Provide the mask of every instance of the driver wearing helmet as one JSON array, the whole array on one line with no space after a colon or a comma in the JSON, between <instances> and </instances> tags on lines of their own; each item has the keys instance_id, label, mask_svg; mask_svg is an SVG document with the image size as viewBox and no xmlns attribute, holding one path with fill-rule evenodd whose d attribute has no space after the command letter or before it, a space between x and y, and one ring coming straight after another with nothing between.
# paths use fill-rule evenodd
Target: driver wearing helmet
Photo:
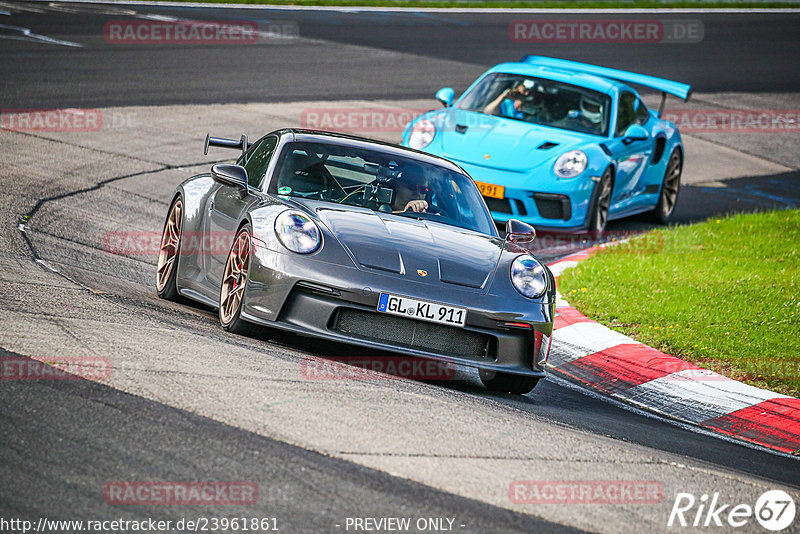
<instances>
[{"instance_id":1,"label":"driver wearing helmet","mask_svg":"<svg viewBox=\"0 0 800 534\"><path fill-rule=\"evenodd\" d=\"M600 129L600 124L602 117L602 105L600 101L586 95L581 95L580 100L580 118L584 125L598 129Z\"/></svg>"},{"instance_id":2,"label":"driver wearing helmet","mask_svg":"<svg viewBox=\"0 0 800 534\"><path fill-rule=\"evenodd\" d=\"M560 119L552 123L553 126L595 134L601 134L603 129L603 105L600 100L590 95L580 94L579 100L577 104L578 109L570 109L567 114Z\"/></svg>"}]
</instances>

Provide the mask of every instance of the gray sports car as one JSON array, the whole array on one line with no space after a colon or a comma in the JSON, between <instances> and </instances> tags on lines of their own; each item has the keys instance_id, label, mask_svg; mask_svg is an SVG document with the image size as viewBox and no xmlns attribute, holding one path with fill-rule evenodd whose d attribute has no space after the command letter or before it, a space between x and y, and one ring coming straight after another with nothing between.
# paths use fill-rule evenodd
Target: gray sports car
<instances>
[{"instance_id":1,"label":"gray sports car","mask_svg":"<svg viewBox=\"0 0 800 534\"><path fill-rule=\"evenodd\" d=\"M554 319L555 285L552 273L527 250L535 235L533 228L516 220L508 221L505 238L500 237L475 182L458 166L447 160L410 149L357 137L295 129L271 132L255 142L206 137L206 145L242 150L236 164L214 164L210 173L193 176L178 186L170 204L158 257L157 286L159 296L171 300L192 299L219 309L220 324L229 331L246 335L262 325L370 348L479 368L481 381L491 390L527 394L544 374Z\"/></svg>"}]
</instances>

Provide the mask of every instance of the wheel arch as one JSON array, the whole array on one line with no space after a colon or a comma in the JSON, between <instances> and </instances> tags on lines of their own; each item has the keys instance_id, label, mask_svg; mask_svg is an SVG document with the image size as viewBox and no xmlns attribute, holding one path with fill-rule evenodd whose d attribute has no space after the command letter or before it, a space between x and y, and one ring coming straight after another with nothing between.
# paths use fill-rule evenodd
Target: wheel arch
<instances>
[{"instance_id":1,"label":"wheel arch","mask_svg":"<svg viewBox=\"0 0 800 534\"><path fill-rule=\"evenodd\" d=\"M253 237L252 233L253 223L250 217L249 212L246 217L245 217L240 221L238 225L235 233L238 234L245 225L249 224L251 229L251 238Z\"/></svg>"},{"instance_id":2,"label":"wheel arch","mask_svg":"<svg viewBox=\"0 0 800 534\"><path fill-rule=\"evenodd\" d=\"M603 176L610 171L610 177L611 197L609 200L609 210L607 217L611 214L612 203L613 199L616 174L616 168L613 161L611 161L605 166L599 180L594 181L594 186L592 187L590 199L584 220L584 225L588 227L590 219L593 215L599 194L599 187Z\"/></svg>"},{"instance_id":3,"label":"wheel arch","mask_svg":"<svg viewBox=\"0 0 800 534\"><path fill-rule=\"evenodd\" d=\"M603 175L607 171L611 170L611 175L610 177L611 181L612 199L613 201L614 185L615 187L616 175L617 170L614 161L610 161L603 171ZM609 206L609 210L610 208L612 206Z\"/></svg>"},{"instance_id":4,"label":"wheel arch","mask_svg":"<svg viewBox=\"0 0 800 534\"><path fill-rule=\"evenodd\" d=\"M674 145L672 150L677 150L681 155L681 169L683 168L684 158L685 156L683 147L681 143L676 142Z\"/></svg>"}]
</instances>

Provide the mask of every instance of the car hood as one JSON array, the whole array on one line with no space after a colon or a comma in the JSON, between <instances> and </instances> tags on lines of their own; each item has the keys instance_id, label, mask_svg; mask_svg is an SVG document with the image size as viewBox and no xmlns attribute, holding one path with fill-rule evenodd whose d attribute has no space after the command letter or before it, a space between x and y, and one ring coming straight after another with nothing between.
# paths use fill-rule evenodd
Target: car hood
<instances>
[{"instance_id":1,"label":"car hood","mask_svg":"<svg viewBox=\"0 0 800 534\"><path fill-rule=\"evenodd\" d=\"M565 152L579 147L589 141L586 135L561 129L535 125L516 120L452 108L444 111L443 130L440 141L441 155L446 158L487 168L516 172L529 172L534 168L552 160Z\"/></svg>"},{"instance_id":2,"label":"car hood","mask_svg":"<svg viewBox=\"0 0 800 534\"><path fill-rule=\"evenodd\" d=\"M348 252L361 270L375 270L436 285L442 284L477 290L486 290L495 271L503 246L503 241L499 238L428 221L378 212L363 208L347 206L337 206L324 202L293 199L318 217Z\"/></svg>"}]
</instances>

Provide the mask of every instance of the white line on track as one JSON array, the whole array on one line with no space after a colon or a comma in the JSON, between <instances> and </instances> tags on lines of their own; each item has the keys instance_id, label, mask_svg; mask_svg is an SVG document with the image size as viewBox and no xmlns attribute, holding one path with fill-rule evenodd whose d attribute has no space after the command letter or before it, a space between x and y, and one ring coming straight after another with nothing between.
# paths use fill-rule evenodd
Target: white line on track
<instances>
[{"instance_id":1,"label":"white line on track","mask_svg":"<svg viewBox=\"0 0 800 534\"><path fill-rule=\"evenodd\" d=\"M56 39L47 36L34 33L28 28L0 24L0 30L8 30L12 32L12 34L0 34L0 39L13 40L18 40L36 42L72 47L83 47L83 45L78 43Z\"/></svg>"},{"instance_id":2,"label":"white line on track","mask_svg":"<svg viewBox=\"0 0 800 534\"><path fill-rule=\"evenodd\" d=\"M176 2L97 0L62 0L62 3L106 4L140 6L187 7L278 10L291 11L330 11L346 13L365 12L419 12L440 13L531 14L563 13L576 14L586 13L595 14L632 13L685 13L689 14L741 13L800 13L800 8L636 8L470 8L400 7L354 6L312 6L257 4L235 4L192 2ZM51 0L30 0L35 3L49 3Z\"/></svg>"}]
</instances>

